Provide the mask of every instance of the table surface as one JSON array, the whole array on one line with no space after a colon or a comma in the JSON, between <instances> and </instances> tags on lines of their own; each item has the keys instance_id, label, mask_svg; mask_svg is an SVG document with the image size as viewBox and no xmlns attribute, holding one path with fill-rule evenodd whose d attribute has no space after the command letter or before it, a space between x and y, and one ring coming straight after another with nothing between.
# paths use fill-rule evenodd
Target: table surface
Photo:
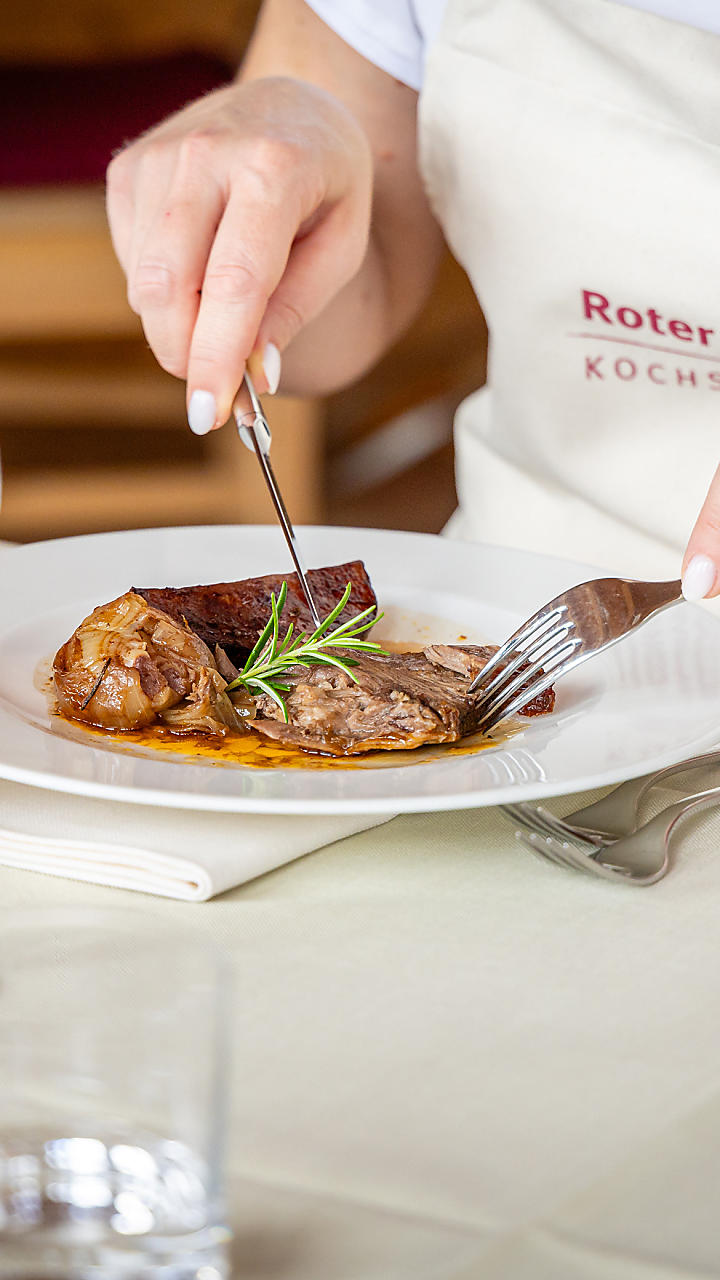
<instances>
[{"instance_id":1,"label":"table surface","mask_svg":"<svg viewBox=\"0 0 720 1280\"><path fill-rule=\"evenodd\" d=\"M0 868L0 898L7 908L124 906L136 913L139 933L152 933L157 921L182 922L220 943L235 965L233 1099L228 1168L236 1276L280 1280L640 1280L652 1277L716 1276L720 1269L716 1206L720 1144L720 928L720 816L704 814L680 844L674 872L653 889L634 890L585 878L537 861L515 842L511 827L496 809L403 817L319 851L206 904L192 905Z\"/></svg>"}]
</instances>

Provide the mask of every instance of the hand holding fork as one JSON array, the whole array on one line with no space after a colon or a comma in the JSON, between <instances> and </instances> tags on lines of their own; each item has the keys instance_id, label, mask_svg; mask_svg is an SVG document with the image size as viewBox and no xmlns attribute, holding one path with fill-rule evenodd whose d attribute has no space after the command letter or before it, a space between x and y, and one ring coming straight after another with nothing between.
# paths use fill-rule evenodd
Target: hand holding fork
<instances>
[{"instance_id":1,"label":"hand holding fork","mask_svg":"<svg viewBox=\"0 0 720 1280\"><path fill-rule=\"evenodd\" d=\"M497 650L471 683L468 691L471 695L482 686L475 708L478 729L486 731L499 721L517 711L582 662L611 646L658 613L683 599L680 581L646 582L614 578L602 578L577 585L553 599L535 613Z\"/></svg>"},{"instance_id":2,"label":"hand holding fork","mask_svg":"<svg viewBox=\"0 0 720 1280\"><path fill-rule=\"evenodd\" d=\"M645 582L606 577L575 586L538 610L501 646L471 684L470 693L483 686L475 709L480 711L478 727L486 731L503 718L514 713L586 659L611 646L659 612L683 600L681 581ZM720 786L704 790L668 807L642 827L637 827L637 807L649 787L674 773L720 761L720 755L713 754L662 770L650 779L635 780L601 802L562 821L538 805L525 804L504 806L504 812L519 826L518 836L538 854L555 863L635 885L649 885L663 878L669 867L669 841L677 825L689 812L720 802Z\"/></svg>"}]
</instances>

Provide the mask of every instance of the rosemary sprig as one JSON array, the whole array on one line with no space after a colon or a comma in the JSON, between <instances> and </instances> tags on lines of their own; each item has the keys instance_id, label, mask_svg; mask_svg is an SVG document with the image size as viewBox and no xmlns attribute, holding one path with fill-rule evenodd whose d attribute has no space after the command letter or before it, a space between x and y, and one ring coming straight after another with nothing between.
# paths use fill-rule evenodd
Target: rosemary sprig
<instances>
[{"instance_id":1,"label":"rosemary sprig","mask_svg":"<svg viewBox=\"0 0 720 1280\"><path fill-rule=\"evenodd\" d=\"M342 597L318 628L310 634L300 632L294 635L294 624L290 624L284 637L280 639L280 617L287 598L287 585L284 581L277 598L271 592L271 615L238 677L228 684L227 693L244 686L251 693L263 692L279 706L286 723L288 718L286 705L281 695L292 687L281 680L290 668L297 666L325 665L339 668L357 682L351 668L357 664L352 657L341 658L328 650L352 650L388 656L379 644L359 638L383 615L376 615L372 606L337 626L333 626L344 609L351 595L351 582L347 585Z\"/></svg>"}]
</instances>

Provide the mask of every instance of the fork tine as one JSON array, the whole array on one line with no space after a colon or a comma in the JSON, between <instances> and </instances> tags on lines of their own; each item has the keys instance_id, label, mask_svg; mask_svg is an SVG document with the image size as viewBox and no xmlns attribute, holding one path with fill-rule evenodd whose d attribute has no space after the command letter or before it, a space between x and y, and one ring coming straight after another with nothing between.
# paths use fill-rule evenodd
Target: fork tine
<instances>
[{"instance_id":1,"label":"fork tine","mask_svg":"<svg viewBox=\"0 0 720 1280\"><path fill-rule=\"evenodd\" d=\"M490 674L496 670L512 652L516 651L525 641L529 642L538 638L544 632L566 612L566 605L548 610L540 610L529 619L500 646L473 680L467 692L473 693L486 678Z\"/></svg>"},{"instance_id":2,"label":"fork tine","mask_svg":"<svg viewBox=\"0 0 720 1280\"><path fill-rule=\"evenodd\" d=\"M559 843L564 852L573 846L588 856L597 851L595 846L580 838L574 838L566 834L559 823L542 806L520 803L501 806L504 812L518 826L528 833L536 836L540 839Z\"/></svg>"},{"instance_id":3,"label":"fork tine","mask_svg":"<svg viewBox=\"0 0 720 1280\"><path fill-rule=\"evenodd\" d=\"M555 653L545 654L510 681L509 685L498 690L494 697L489 700L477 723L477 731L487 731L501 718L512 714L531 701L547 688L572 665L574 652L582 643L579 637L566 641ZM532 680L537 674L538 680Z\"/></svg>"},{"instance_id":4,"label":"fork tine","mask_svg":"<svg viewBox=\"0 0 720 1280\"><path fill-rule=\"evenodd\" d=\"M627 868L611 862L611 850L596 846L586 839L564 829L562 820L556 818L540 805L531 806L526 803L501 805L502 810L520 829L515 832L516 838L538 856L556 864L599 876L605 879L633 880Z\"/></svg>"},{"instance_id":5,"label":"fork tine","mask_svg":"<svg viewBox=\"0 0 720 1280\"><path fill-rule=\"evenodd\" d=\"M633 880L627 868L616 865L600 857L600 851L593 847L584 848L581 844L554 834L539 831L531 823L515 819L521 829L515 832L516 839L527 847L538 857L554 864L611 880Z\"/></svg>"},{"instance_id":6,"label":"fork tine","mask_svg":"<svg viewBox=\"0 0 720 1280\"><path fill-rule=\"evenodd\" d=\"M560 841L556 837L543 835L536 831L525 827L515 831L515 838L539 858L560 867L573 870L582 870L581 866L576 863L569 846Z\"/></svg>"},{"instance_id":7,"label":"fork tine","mask_svg":"<svg viewBox=\"0 0 720 1280\"><path fill-rule=\"evenodd\" d=\"M527 679L529 663L538 661L551 651L556 642L566 637L574 624L569 620L565 620L551 631L546 631L524 649L517 651L516 656L500 668L490 682L483 688L481 696L476 703L476 710L485 703L489 704L491 696L497 690L499 694L507 685L510 679L519 668L525 667L524 679ZM472 691L476 681L474 680L469 688L468 693Z\"/></svg>"},{"instance_id":8,"label":"fork tine","mask_svg":"<svg viewBox=\"0 0 720 1280\"><path fill-rule=\"evenodd\" d=\"M543 839L533 832L521 830L515 830L515 839L542 861L561 867L567 868L571 865L558 855L555 850L545 845Z\"/></svg>"},{"instance_id":9,"label":"fork tine","mask_svg":"<svg viewBox=\"0 0 720 1280\"><path fill-rule=\"evenodd\" d=\"M542 669L561 649L558 643L567 640L571 623L563 623L555 631L542 637L537 647L524 650L498 672L487 688L483 689L475 704L475 711L491 710L497 700L513 686L519 688ZM516 672L520 672L518 679L512 680Z\"/></svg>"},{"instance_id":10,"label":"fork tine","mask_svg":"<svg viewBox=\"0 0 720 1280\"><path fill-rule=\"evenodd\" d=\"M561 823L541 805L520 802L519 804L503 806L505 811L515 821L527 829L542 835L552 835L562 840L566 838L566 834Z\"/></svg>"},{"instance_id":11,"label":"fork tine","mask_svg":"<svg viewBox=\"0 0 720 1280\"><path fill-rule=\"evenodd\" d=\"M540 858L563 867L573 867L572 856L567 843L556 837L554 833L539 830L536 821L536 810L530 811L528 805L520 803L516 805L510 804L502 806L504 813L511 818L516 827L515 837Z\"/></svg>"},{"instance_id":12,"label":"fork tine","mask_svg":"<svg viewBox=\"0 0 720 1280\"><path fill-rule=\"evenodd\" d=\"M489 728L502 716L511 714L547 688L554 680L565 674L579 662L604 650L663 610L683 600L680 581L646 582L620 578L602 578L575 585L540 609L501 646L469 684L467 692L472 693L492 676L489 689L482 691L475 709L479 716L478 729ZM564 631L580 638L576 642L544 656L543 661L511 680L497 670L507 664L513 672L540 656L540 644L550 645ZM541 666L546 673L533 685L512 696ZM557 626L565 614L568 620L567 627Z\"/></svg>"},{"instance_id":13,"label":"fork tine","mask_svg":"<svg viewBox=\"0 0 720 1280\"><path fill-rule=\"evenodd\" d=\"M522 832L516 832L516 838L538 856L556 864L560 865L607 880L640 885L644 882L644 878L635 878L627 867L621 867L584 850L568 841L561 841L556 837L529 831L526 835Z\"/></svg>"},{"instance_id":14,"label":"fork tine","mask_svg":"<svg viewBox=\"0 0 720 1280\"><path fill-rule=\"evenodd\" d=\"M537 828L556 836L562 840L566 840L588 851L601 852L610 842L600 838L588 831L580 830L567 823L564 819L558 818L542 806L538 805L533 808L533 815L537 820Z\"/></svg>"},{"instance_id":15,"label":"fork tine","mask_svg":"<svg viewBox=\"0 0 720 1280\"><path fill-rule=\"evenodd\" d=\"M544 847L557 849L558 843L566 859L575 859L575 855L579 855L584 869L590 869L585 866L587 860L600 860L612 870L625 871L603 857L606 851L606 846L568 828L564 821L556 817L541 805L522 803L514 805L503 805L503 810L525 831L536 836L545 843Z\"/></svg>"},{"instance_id":16,"label":"fork tine","mask_svg":"<svg viewBox=\"0 0 720 1280\"><path fill-rule=\"evenodd\" d=\"M536 854L550 861L557 862L558 858L553 850L546 851L538 846L533 838L539 835L535 822L535 814L529 812L528 805L523 803L515 804L510 803L501 806L501 810L512 822L515 829L515 838L520 840Z\"/></svg>"},{"instance_id":17,"label":"fork tine","mask_svg":"<svg viewBox=\"0 0 720 1280\"><path fill-rule=\"evenodd\" d=\"M501 718L511 715L538 696L553 684L558 673L554 671L549 672L524 689L521 694L504 701L498 698L478 722L476 732L488 732Z\"/></svg>"}]
</instances>

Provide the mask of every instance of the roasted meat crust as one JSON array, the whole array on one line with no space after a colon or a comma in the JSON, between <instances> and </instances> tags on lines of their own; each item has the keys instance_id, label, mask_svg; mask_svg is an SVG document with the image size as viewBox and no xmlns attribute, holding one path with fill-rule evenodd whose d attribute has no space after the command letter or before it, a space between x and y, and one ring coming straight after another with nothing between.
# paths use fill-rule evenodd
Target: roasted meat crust
<instances>
[{"instance_id":1,"label":"roasted meat crust","mask_svg":"<svg viewBox=\"0 0 720 1280\"><path fill-rule=\"evenodd\" d=\"M236 666L243 664L270 616L272 592L277 597L283 582L287 582L287 597L282 617L283 631L293 622L295 631L313 632L315 627L296 573L267 575L235 582L175 588L131 588L152 606L165 612L181 624L185 624L202 639L212 652L218 644ZM368 607L378 608L376 598L363 562L355 561L339 565L309 570L307 575L320 616L325 617L337 604L349 582L352 588L349 601L338 622L352 618Z\"/></svg>"},{"instance_id":2,"label":"roasted meat crust","mask_svg":"<svg viewBox=\"0 0 720 1280\"><path fill-rule=\"evenodd\" d=\"M286 678L291 687L285 698L289 723L283 722L278 705L265 695L256 699L257 716L253 728L263 736L313 752L331 755L353 755L375 750L409 749L428 744L454 742L473 733L479 726L478 706L483 690L468 696L469 685L496 648L490 647L432 645L420 653L396 653L386 656L359 654L353 672L355 680L343 671L321 667L298 669ZM526 708L526 715L552 709L555 697L551 690Z\"/></svg>"}]
</instances>

